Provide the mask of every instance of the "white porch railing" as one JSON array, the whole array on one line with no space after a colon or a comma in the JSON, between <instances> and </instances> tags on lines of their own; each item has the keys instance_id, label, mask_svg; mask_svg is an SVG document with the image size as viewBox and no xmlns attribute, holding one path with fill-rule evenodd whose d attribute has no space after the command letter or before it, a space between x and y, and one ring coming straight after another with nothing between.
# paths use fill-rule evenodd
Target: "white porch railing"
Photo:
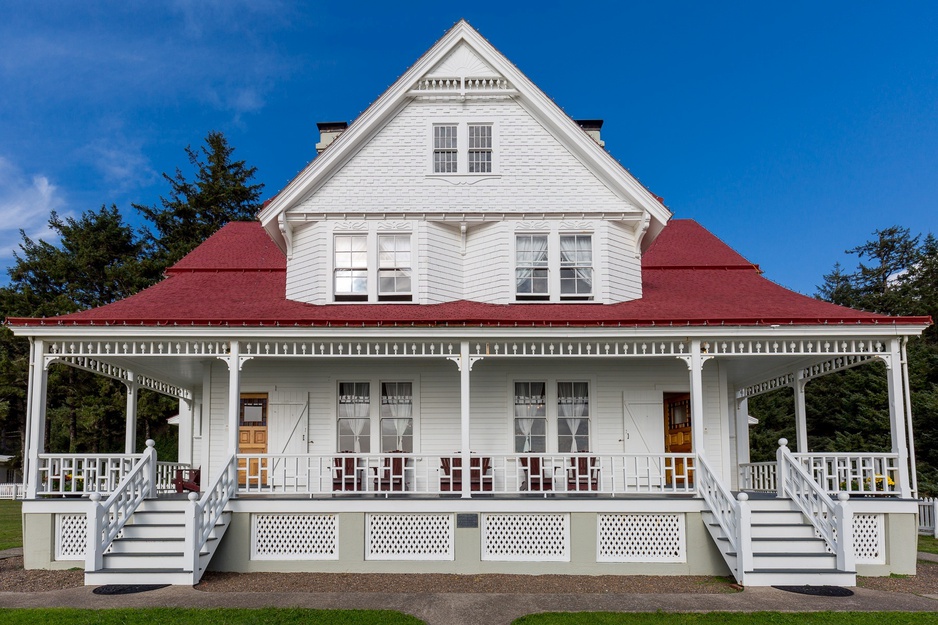
<instances>
[{"instance_id":1,"label":"white porch railing","mask_svg":"<svg viewBox=\"0 0 938 625\"><path fill-rule=\"evenodd\" d=\"M695 494L696 454L691 454L472 454L468 476L471 493L497 494L593 493L611 495L650 493ZM459 454L448 456L424 454L337 454L324 455L286 454L238 454L238 492L244 494L289 494L318 495L343 493L388 494L459 494L462 490L463 473Z\"/></svg>"},{"instance_id":2,"label":"white porch railing","mask_svg":"<svg viewBox=\"0 0 938 625\"><path fill-rule=\"evenodd\" d=\"M88 513L88 547L86 553L86 571L97 571L103 567L103 555L137 508L147 498L156 497L156 453L154 440L146 440L147 450L104 503L100 502L102 497L100 492L93 492L90 496L92 506Z\"/></svg>"},{"instance_id":3,"label":"white porch railing","mask_svg":"<svg viewBox=\"0 0 938 625\"><path fill-rule=\"evenodd\" d=\"M787 447L787 439L780 439L777 457L779 469L778 482L778 493L780 497L788 496L802 511L831 549L836 556L838 569L842 571L855 571L855 555L853 545L853 516L847 503L851 495L845 492L840 492L836 503L808 472L800 460L794 457Z\"/></svg>"},{"instance_id":4,"label":"white porch railing","mask_svg":"<svg viewBox=\"0 0 938 625\"><path fill-rule=\"evenodd\" d=\"M106 494L114 492L127 474L144 454L40 454L39 459L37 495L81 495L95 492Z\"/></svg>"},{"instance_id":5,"label":"white porch railing","mask_svg":"<svg viewBox=\"0 0 938 625\"><path fill-rule=\"evenodd\" d=\"M728 540L732 551L737 552L736 569L733 574L739 583L744 583L745 573L753 570L753 556L751 532L751 511L746 493L741 493L734 499L730 491L719 477L715 475L705 458L701 455L698 459L698 491L703 498Z\"/></svg>"},{"instance_id":6,"label":"white porch railing","mask_svg":"<svg viewBox=\"0 0 938 625\"><path fill-rule=\"evenodd\" d=\"M791 453L805 468L817 483L829 493L845 492L853 496L861 495L896 496L901 495L898 453ZM740 489L775 493L778 489L777 480L778 462L760 462L740 464Z\"/></svg>"},{"instance_id":7,"label":"white porch railing","mask_svg":"<svg viewBox=\"0 0 938 625\"><path fill-rule=\"evenodd\" d=\"M206 489L200 499L198 493L190 492L188 497L189 503L186 513L185 555L186 561L184 570L194 572L194 584L201 578L200 563L200 555L230 499L235 495L237 489L236 474L236 459L232 454L208 489Z\"/></svg>"},{"instance_id":8,"label":"white porch railing","mask_svg":"<svg viewBox=\"0 0 938 625\"><path fill-rule=\"evenodd\" d=\"M173 483L177 470L187 468L191 468L189 464L183 463L161 461L157 463L157 490L161 493L167 493L176 492Z\"/></svg>"}]
</instances>

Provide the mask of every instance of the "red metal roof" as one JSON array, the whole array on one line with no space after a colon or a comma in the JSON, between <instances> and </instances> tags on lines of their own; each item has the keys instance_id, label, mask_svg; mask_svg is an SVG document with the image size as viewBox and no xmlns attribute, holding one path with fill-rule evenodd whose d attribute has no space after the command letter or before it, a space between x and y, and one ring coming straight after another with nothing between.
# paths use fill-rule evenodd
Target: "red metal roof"
<instances>
[{"instance_id":1,"label":"red metal roof","mask_svg":"<svg viewBox=\"0 0 938 625\"><path fill-rule=\"evenodd\" d=\"M693 220L671 220L642 258L643 298L617 304L555 304L535 303L496 305L463 300L433 305L395 304L345 304L313 305L285 299L286 259L257 222L230 223L167 271L165 280L129 298L94 309L47 319L9 318L10 325L243 325L320 326L373 325L436 326L484 325L513 326L549 325L593 326L825 324L928 324L929 317L892 317L845 308L794 293L762 277L756 267Z\"/></svg>"}]
</instances>

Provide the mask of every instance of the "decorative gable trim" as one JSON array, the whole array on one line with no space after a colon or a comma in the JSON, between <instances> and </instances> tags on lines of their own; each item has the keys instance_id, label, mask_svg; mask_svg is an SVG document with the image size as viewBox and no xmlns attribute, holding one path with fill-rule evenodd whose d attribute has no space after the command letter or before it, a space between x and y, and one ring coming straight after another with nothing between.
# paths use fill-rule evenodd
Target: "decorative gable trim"
<instances>
[{"instance_id":1,"label":"decorative gable trim","mask_svg":"<svg viewBox=\"0 0 938 625\"><path fill-rule=\"evenodd\" d=\"M671 213L609 154L599 146L564 112L463 19L449 31L379 98L324 152L308 166L259 213L259 219L277 245L286 252L289 235L278 226L279 217L325 183L422 89L434 89L440 86L446 97L492 96L489 91L512 96L537 119L613 192L623 201L637 207L650 216L654 224L646 237L650 242L670 219ZM450 77L446 84L445 73L464 75Z\"/></svg>"}]
</instances>

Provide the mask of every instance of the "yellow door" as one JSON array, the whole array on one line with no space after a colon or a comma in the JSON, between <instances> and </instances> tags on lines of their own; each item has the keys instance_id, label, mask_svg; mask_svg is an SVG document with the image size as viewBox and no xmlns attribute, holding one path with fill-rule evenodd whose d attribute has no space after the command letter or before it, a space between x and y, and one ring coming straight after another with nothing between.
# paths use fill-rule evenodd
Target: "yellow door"
<instances>
[{"instance_id":1,"label":"yellow door","mask_svg":"<svg viewBox=\"0 0 938 625\"><path fill-rule=\"evenodd\" d=\"M691 429L692 419L690 409L690 394L664 394L664 405L665 453L688 454L693 450ZM677 458L666 465L666 483L681 486L693 483L693 472L689 470L692 466L689 460L686 464L684 458Z\"/></svg>"},{"instance_id":2,"label":"yellow door","mask_svg":"<svg viewBox=\"0 0 938 625\"><path fill-rule=\"evenodd\" d=\"M251 393L243 393L240 399L239 432L239 454L266 454L268 450L267 444L268 434L267 430L268 404L267 394ZM267 485L267 459L252 458L247 460L239 459L238 467L239 485L254 488L259 488Z\"/></svg>"}]
</instances>

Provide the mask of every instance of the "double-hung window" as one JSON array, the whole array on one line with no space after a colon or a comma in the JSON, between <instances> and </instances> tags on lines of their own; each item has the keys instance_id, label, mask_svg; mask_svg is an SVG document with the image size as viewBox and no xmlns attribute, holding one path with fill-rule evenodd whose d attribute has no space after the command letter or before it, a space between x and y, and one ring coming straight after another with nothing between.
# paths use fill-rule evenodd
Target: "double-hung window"
<instances>
[{"instance_id":1,"label":"double-hung window","mask_svg":"<svg viewBox=\"0 0 938 625\"><path fill-rule=\"evenodd\" d=\"M553 233L515 234L515 297L519 300L568 301L593 299L593 259L591 234Z\"/></svg>"},{"instance_id":2,"label":"double-hung window","mask_svg":"<svg viewBox=\"0 0 938 625\"><path fill-rule=\"evenodd\" d=\"M590 450L590 383L586 381L551 380L547 381L514 381L514 396L513 427L514 449L516 453L582 453Z\"/></svg>"},{"instance_id":3,"label":"double-hung window","mask_svg":"<svg viewBox=\"0 0 938 625\"><path fill-rule=\"evenodd\" d=\"M460 121L434 124L432 128L432 165L430 171L434 174L490 174L494 172L495 133L493 123L484 123Z\"/></svg>"},{"instance_id":4,"label":"double-hung window","mask_svg":"<svg viewBox=\"0 0 938 625\"><path fill-rule=\"evenodd\" d=\"M409 381L338 382L337 429L338 435L337 452L372 453L372 424L376 424L375 434L380 438L380 453L399 452L413 453L414 449L414 383ZM380 387L380 403L375 410L372 403L372 388Z\"/></svg>"},{"instance_id":5,"label":"double-hung window","mask_svg":"<svg viewBox=\"0 0 938 625\"><path fill-rule=\"evenodd\" d=\"M338 302L411 301L413 296L413 265L412 232L402 233L363 232L351 234L334 234L333 299Z\"/></svg>"},{"instance_id":6,"label":"double-hung window","mask_svg":"<svg viewBox=\"0 0 938 625\"><path fill-rule=\"evenodd\" d=\"M590 423L589 382L557 382L557 415L558 451L562 453L573 453L589 451L589 429Z\"/></svg>"}]
</instances>

